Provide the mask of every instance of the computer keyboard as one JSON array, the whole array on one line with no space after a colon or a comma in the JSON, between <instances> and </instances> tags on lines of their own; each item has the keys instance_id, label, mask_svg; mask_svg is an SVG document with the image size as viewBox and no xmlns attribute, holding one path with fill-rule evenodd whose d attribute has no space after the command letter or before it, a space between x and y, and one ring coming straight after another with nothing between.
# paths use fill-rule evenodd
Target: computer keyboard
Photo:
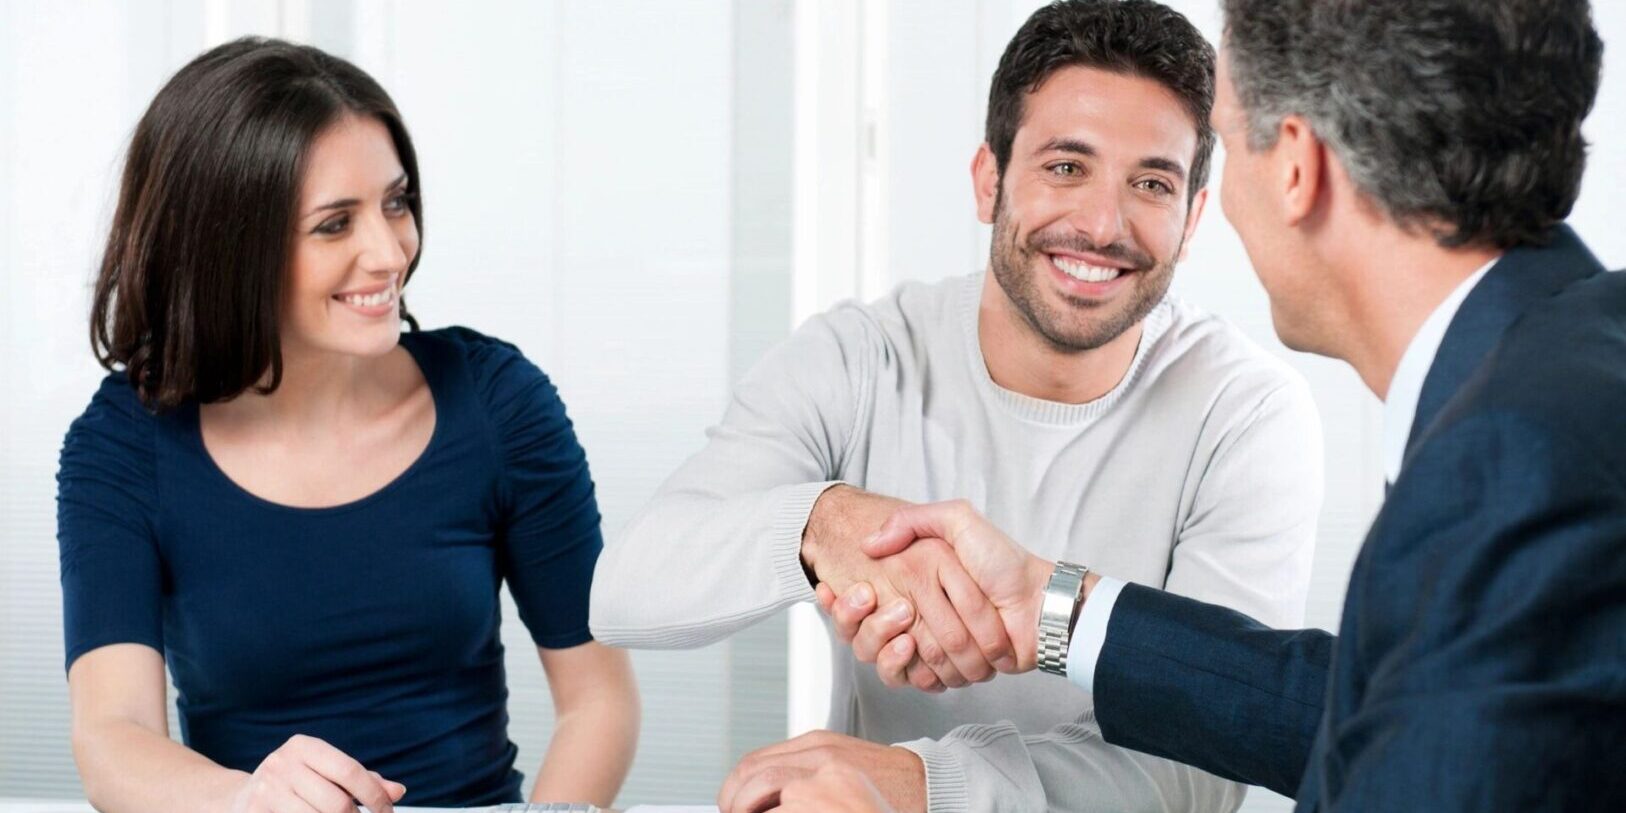
<instances>
[{"instance_id":1,"label":"computer keyboard","mask_svg":"<svg viewBox=\"0 0 1626 813\"><path fill-rule=\"evenodd\" d=\"M511 803L496 806L491 809L492 813L600 813L600 809L593 805L581 803Z\"/></svg>"}]
</instances>

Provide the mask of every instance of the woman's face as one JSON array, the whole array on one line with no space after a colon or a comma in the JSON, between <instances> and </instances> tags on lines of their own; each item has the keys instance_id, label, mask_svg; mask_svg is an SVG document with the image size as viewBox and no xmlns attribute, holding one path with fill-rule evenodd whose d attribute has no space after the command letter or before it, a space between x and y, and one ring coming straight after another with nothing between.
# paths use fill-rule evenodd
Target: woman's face
<instances>
[{"instance_id":1,"label":"woman's face","mask_svg":"<svg viewBox=\"0 0 1626 813\"><path fill-rule=\"evenodd\" d=\"M419 237L409 204L413 180L406 177L387 127L376 118L348 115L326 128L311 146L300 191L281 329L283 349L313 350L357 356L380 356L398 343L400 328L399 298L408 268L418 251Z\"/></svg>"}]
</instances>

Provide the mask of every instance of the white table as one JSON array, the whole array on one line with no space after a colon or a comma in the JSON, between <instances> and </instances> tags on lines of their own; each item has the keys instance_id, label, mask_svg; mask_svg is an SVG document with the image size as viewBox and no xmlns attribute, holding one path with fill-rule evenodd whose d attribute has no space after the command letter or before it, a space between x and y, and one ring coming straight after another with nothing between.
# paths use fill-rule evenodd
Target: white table
<instances>
[{"instance_id":1,"label":"white table","mask_svg":"<svg viewBox=\"0 0 1626 813\"><path fill-rule=\"evenodd\" d=\"M86 802L78 800L64 800L0 798L0 813L95 813L94 809ZM716 808L708 806L692 807L687 806L664 808L643 808L635 806L626 813L638 813L641 809L657 813L716 813ZM443 812L448 809L396 807L397 813L433 813L438 810Z\"/></svg>"}]
</instances>

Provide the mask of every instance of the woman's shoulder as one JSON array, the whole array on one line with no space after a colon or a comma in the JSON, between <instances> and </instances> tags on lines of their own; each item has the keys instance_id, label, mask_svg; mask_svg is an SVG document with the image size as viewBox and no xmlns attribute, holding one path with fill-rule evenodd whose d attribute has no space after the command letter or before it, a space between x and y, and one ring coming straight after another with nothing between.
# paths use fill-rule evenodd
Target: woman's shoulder
<instances>
[{"instance_id":1,"label":"woman's shoulder","mask_svg":"<svg viewBox=\"0 0 1626 813\"><path fill-rule=\"evenodd\" d=\"M61 461L64 470L89 464L103 469L110 464L123 471L146 472L153 466L154 438L158 417L145 406L124 371L116 371L105 376L85 409L70 425L62 448Z\"/></svg>"},{"instance_id":2,"label":"woman's shoulder","mask_svg":"<svg viewBox=\"0 0 1626 813\"><path fill-rule=\"evenodd\" d=\"M514 344L463 326L450 326L441 328L403 333L401 340L410 350L419 351L430 349L450 354L469 367L472 373L479 377L517 361L526 361L523 352Z\"/></svg>"},{"instance_id":3,"label":"woman's shoulder","mask_svg":"<svg viewBox=\"0 0 1626 813\"><path fill-rule=\"evenodd\" d=\"M461 326L452 326L403 334L402 340L421 360L432 355L440 359L429 363L448 363L460 365L467 370L467 381L472 384L481 403L499 424L515 417L517 413L545 406L551 407L559 398L546 374L525 356L516 344Z\"/></svg>"},{"instance_id":4,"label":"woman's shoulder","mask_svg":"<svg viewBox=\"0 0 1626 813\"><path fill-rule=\"evenodd\" d=\"M135 388L124 371L114 371L103 377L86 408L70 427L70 433L76 430L89 431L108 429L122 433L143 427L151 428L158 417L143 404Z\"/></svg>"}]
</instances>

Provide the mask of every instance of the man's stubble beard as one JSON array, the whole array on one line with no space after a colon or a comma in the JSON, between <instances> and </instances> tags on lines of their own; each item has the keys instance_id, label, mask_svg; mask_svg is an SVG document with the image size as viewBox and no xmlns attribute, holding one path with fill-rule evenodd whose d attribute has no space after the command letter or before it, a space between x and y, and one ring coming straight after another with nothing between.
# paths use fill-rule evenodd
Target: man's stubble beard
<instances>
[{"instance_id":1,"label":"man's stubble beard","mask_svg":"<svg viewBox=\"0 0 1626 813\"><path fill-rule=\"evenodd\" d=\"M1026 246L1017 246L1015 223L1010 222L1001 190L995 202L994 237L989 261L998 284L1034 333L1055 351L1070 354L1090 351L1109 343L1140 322L1165 296L1172 281L1173 267L1184 246L1184 232L1169 261L1161 262L1138 249L1118 245L1098 247L1081 235L1044 239L1035 244L1034 238L1044 235L1031 235ZM1067 297L1070 312L1059 312L1044 297L1035 267L1036 260L1044 259L1045 249L1064 246L1131 262L1137 272L1126 302L1094 303Z\"/></svg>"}]
</instances>

